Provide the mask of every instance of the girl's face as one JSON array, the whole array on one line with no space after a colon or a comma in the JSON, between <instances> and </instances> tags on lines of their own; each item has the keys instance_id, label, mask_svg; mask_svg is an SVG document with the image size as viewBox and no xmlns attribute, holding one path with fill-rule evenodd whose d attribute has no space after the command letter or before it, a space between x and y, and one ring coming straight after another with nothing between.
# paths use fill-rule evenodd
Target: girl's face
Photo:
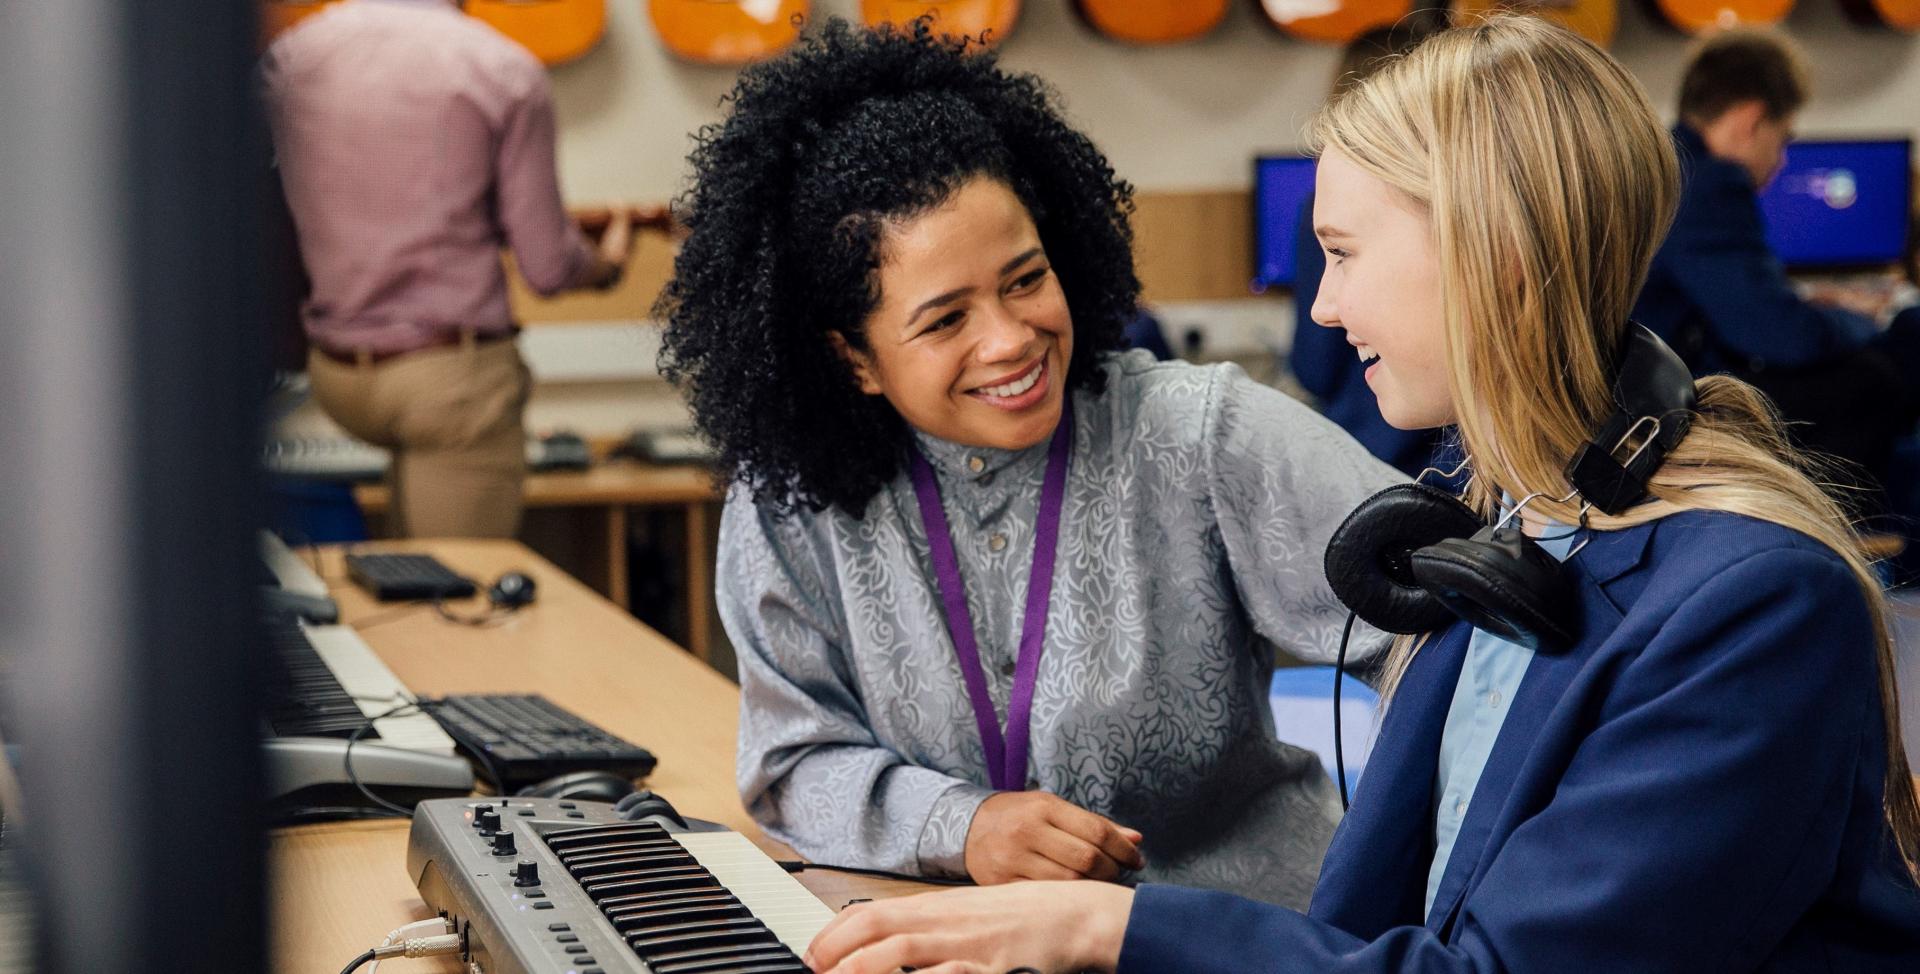
<instances>
[{"instance_id":1,"label":"girl's face","mask_svg":"<svg viewBox=\"0 0 1920 974\"><path fill-rule=\"evenodd\" d=\"M1449 425L1455 420L1447 379L1440 271L1429 219L1400 193L1330 148L1318 162L1313 219L1316 234L1328 260L1310 316L1320 325L1346 329L1348 341L1366 367L1365 380L1376 396L1384 420L1398 429L1421 429Z\"/></svg>"},{"instance_id":2,"label":"girl's face","mask_svg":"<svg viewBox=\"0 0 1920 974\"><path fill-rule=\"evenodd\" d=\"M932 436L966 445L1015 450L1035 445L1050 437L1060 418L1074 334L1068 308L1026 208L1009 188L995 179L980 177L963 184L939 207L889 225L881 242L880 301L865 325L867 351L852 349L837 333L831 337L852 366L864 392L884 397L915 428Z\"/></svg>"}]
</instances>

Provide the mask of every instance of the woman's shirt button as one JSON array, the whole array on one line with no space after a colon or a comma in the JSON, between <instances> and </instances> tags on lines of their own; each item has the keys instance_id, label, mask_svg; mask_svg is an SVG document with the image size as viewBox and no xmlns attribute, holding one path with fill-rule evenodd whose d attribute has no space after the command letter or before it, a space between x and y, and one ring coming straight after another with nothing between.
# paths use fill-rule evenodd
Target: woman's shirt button
<instances>
[{"instance_id":1,"label":"woman's shirt button","mask_svg":"<svg viewBox=\"0 0 1920 974\"><path fill-rule=\"evenodd\" d=\"M998 553L1002 551L1007 545L1007 539L1004 534L996 533L989 537L988 542L988 547L991 552Z\"/></svg>"},{"instance_id":2,"label":"woman's shirt button","mask_svg":"<svg viewBox=\"0 0 1920 974\"><path fill-rule=\"evenodd\" d=\"M967 459L967 466L970 471L976 474L982 472L985 466L985 462L983 458L979 456L972 456Z\"/></svg>"}]
</instances>

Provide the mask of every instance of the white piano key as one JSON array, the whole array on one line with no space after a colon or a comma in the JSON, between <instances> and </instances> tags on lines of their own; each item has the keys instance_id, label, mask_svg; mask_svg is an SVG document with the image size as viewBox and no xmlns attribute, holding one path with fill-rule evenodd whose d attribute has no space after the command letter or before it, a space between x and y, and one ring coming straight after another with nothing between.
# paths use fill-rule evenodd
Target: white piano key
<instances>
[{"instance_id":1,"label":"white piano key","mask_svg":"<svg viewBox=\"0 0 1920 974\"><path fill-rule=\"evenodd\" d=\"M354 629L346 625L323 626L305 625L305 630L316 652L363 713L371 719L411 699L406 687L376 655ZM417 713L380 719L374 723L382 744L443 754L454 754L455 744L430 715Z\"/></svg>"},{"instance_id":2,"label":"white piano key","mask_svg":"<svg viewBox=\"0 0 1920 974\"><path fill-rule=\"evenodd\" d=\"M782 941L797 954L803 954L811 940L833 918L834 912L744 836L736 832L678 833L673 837Z\"/></svg>"}]
</instances>

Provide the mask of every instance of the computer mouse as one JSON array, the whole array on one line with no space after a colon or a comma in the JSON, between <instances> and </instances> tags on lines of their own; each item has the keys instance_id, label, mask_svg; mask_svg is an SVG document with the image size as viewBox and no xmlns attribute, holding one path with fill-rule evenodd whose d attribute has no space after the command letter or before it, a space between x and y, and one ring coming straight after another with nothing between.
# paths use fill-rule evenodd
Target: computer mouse
<instances>
[{"instance_id":1,"label":"computer mouse","mask_svg":"<svg viewBox=\"0 0 1920 974\"><path fill-rule=\"evenodd\" d=\"M488 598L493 605L505 608L516 608L532 603L535 597L536 586L532 578L522 572L510 571L499 576L488 590Z\"/></svg>"},{"instance_id":2,"label":"computer mouse","mask_svg":"<svg viewBox=\"0 0 1920 974\"><path fill-rule=\"evenodd\" d=\"M572 800L581 800L613 803L633 793L635 789L632 781L609 771L591 770L559 775L523 789L518 794L522 797L539 797Z\"/></svg>"}]
</instances>

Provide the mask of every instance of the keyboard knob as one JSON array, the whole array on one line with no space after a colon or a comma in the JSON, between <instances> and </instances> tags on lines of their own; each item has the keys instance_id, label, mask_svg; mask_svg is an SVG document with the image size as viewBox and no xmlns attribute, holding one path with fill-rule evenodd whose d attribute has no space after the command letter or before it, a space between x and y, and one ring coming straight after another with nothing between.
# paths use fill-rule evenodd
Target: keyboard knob
<instances>
[{"instance_id":1,"label":"keyboard knob","mask_svg":"<svg viewBox=\"0 0 1920 974\"><path fill-rule=\"evenodd\" d=\"M484 803L474 806L474 825L476 829L481 828L481 821L483 816L493 812L494 806L488 803Z\"/></svg>"},{"instance_id":2,"label":"keyboard knob","mask_svg":"<svg viewBox=\"0 0 1920 974\"><path fill-rule=\"evenodd\" d=\"M540 885L537 861L522 859L516 865L514 872L514 887L530 887Z\"/></svg>"},{"instance_id":3,"label":"keyboard knob","mask_svg":"<svg viewBox=\"0 0 1920 974\"><path fill-rule=\"evenodd\" d=\"M502 830L494 833L492 841L492 855L501 857L515 855L517 850L514 834L511 830Z\"/></svg>"},{"instance_id":4,"label":"keyboard knob","mask_svg":"<svg viewBox=\"0 0 1920 974\"><path fill-rule=\"evenodd\" d=\"M489 809L478 814L475 819L476 828L483 834L490 834L500 829L501 819L498 813Z\"/></svg>"}]
</instances>

